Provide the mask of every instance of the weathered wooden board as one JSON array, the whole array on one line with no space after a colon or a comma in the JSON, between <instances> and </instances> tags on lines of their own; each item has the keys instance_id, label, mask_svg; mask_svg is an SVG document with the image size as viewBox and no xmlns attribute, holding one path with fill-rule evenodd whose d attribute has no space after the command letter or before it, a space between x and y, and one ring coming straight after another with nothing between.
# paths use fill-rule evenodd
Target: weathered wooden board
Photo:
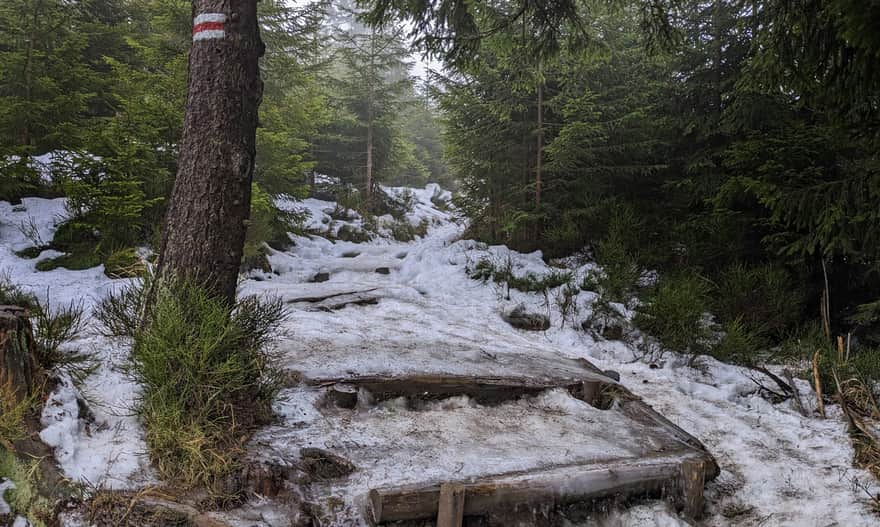
<instances>
[{"instance_id":1,"label":"weathered wooden board","mask_svg":"<svg viewBox=\"0 0 880 527\"><path fill-rule=\"evenodd\" d=\"M564 467L515 475L490 476L473 481L457 482L463 487L465 496L463 511L465 515L480 515L512 506L562 504L619 496L636 497L678 496L683 493L682 479L683 465L697 463L702 467L706 456L688 452L684 452L660 457L611 461L602 464ZM441 485L434 484L374 489L369 494L370 517L378 524L394 521L427 519L437 517L441 494ZM702 488L691 485L687 487L689 501L701 504Z\"/></svg>"},{"instance_id":2,"label":"weathered wooden board","mask_svg":"<svg viewBox=\"0 0 880 527\"><path fill-rule=\"evenodd\" d=\"M317 386L341 386L338 390L343 393L351 393L351 388L368 390L374 401L380 402L400 397L408 397L431 400L464 395L469 397L482 404L495 404L525 396L536 395L548 389L561 388L567 389L573 395L591 404L595 403L603 388L617 383L604 375L585 371L581 377L551 377L533 378L527 377L424 374L396 376L376 375L335 378L310 379L308 383Z\"/></svg>"}]
</instances>

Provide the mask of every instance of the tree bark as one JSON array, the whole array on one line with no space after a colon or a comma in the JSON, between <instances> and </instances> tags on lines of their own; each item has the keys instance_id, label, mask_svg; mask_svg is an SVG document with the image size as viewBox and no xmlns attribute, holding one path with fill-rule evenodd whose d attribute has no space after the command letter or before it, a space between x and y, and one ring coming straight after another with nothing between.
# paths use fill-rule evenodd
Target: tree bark
<instances>
[{"instance_id":1,"label":"tree bark","mask_svg":"<svg viewBox=\"0 0 880 527\"><path fill-rule=\"evenodd\" d=\"M43 376L37 361L37 352L31 324L24 309L14 306L0 306L0 385L6 395L13 395L14 401L11 406L24 400L38 392L42 385Z\"/></svg>"},{"instance_id":2,"label":"tree bark","mask_svg":"<svg viewBox=\"0 0 880 527\"><path fill-rule=\"evenodd\" d=\"M543 115L544 93L544 83L542 65L539 63L538 71L539 77L537 99L537 139L535 189L535 206L540 208L542 196L542 177L544 130Z\"/></svg>"},{"instance_id":3,"label":"tree bark","mask_svg":"<svg viewBox=\"0 0 880 527\"><path fill-rule=\"evenodd\" d=\"M189 57L188 93L178 170L165 222L157 270L159 280L172 276L193 280L211 289L231 304L234 300L250 208L251 188L255 162L255 135L263 86L258 63L265 50L259 35L256 0L193 0L193 43Z\"/></svg>"},{"instance_id":4,"label":"tree bark","mask_svg":"<svg viewBox=\"0 0 880 527\"><path fill-rule=\"evenodd\" d=\"M373 177L372 173L373 169L373 121L374 89L373 81L375 77L375 48L376 30L372 27L370 38L370 58L368 75L369 77L367 119L366 171L365 174L365 196L366 204L369 205L372 197Z\"/></svg>"}]
</instances>

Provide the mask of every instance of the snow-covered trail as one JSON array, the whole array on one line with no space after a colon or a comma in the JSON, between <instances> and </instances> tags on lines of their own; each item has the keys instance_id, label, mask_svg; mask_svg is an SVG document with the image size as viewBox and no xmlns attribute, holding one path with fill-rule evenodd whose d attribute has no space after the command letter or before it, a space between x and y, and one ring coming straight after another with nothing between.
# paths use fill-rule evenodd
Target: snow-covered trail
<instances>
[{"instance_id":1,"label":"snow-covered trail","mask_svg":"<svg viewBox=\"0 0 880 527\"><path fill-rule=\"evenodd\" d=\"M872 484L869 474L851 467L852 448L837 408L831 406L828 419L804 418L789 404L773 405L759 396L748 371L707 358L696 370L672 353L652 365L634 359L637 353L625 342L600 340L576 328L590 313L595 294L582 291L577 297L578 314L564 321L554 301L557 290L545 295L510 291L510 298L495 285L469 279L465 269L484 257L513 263L515 274L551 272L538 253L525 255L460 239L461 228L430 204L432 189L416 190L417 206L411 220L434 219L427 237L407 244L383 239L361 244L328 240L322 237L296 237L293 249L269 255L275 273L254 274L242 283L242 294L276 294L289 301L322 292L368 291L378 299L378 304L349 306L337 311L319 311L307 303L293 303L278 348L284 354L284 368L314 376L338 373L428 371L439 366L473 372L485 357L498 357L513 349L543 358L561 357L586 358L601 368L619 371L622 383L707 446L723 469L720 477L707 486L708 517L700 524L714 526L864 526L880 524L878 517L869 512L865 492L852 484L854 479ZM107 339L89 334L71 345L95 353L102 365L85 387L96 418L92 424L78 418L76 389L68 382L54 393L43 414L44 440L57 448L57 457L69 477L120 488L135 488L152 482L139 426L129 412L137 390L121 371L125 350ZM33 217L44 239L50 238L57 215L63 214L63 201L30 199L17 209L0 202L0 268L16 283L59 302L82 299L88 307L121 283L106 278L100 270L36 272L35 261L18 258L12 252L31 245L17 229L20 222ZM648 503L605 519L605 526L685 526L661 503ZM500 318L501 311L519 303L550 316L553 327L544 333L515 330ZM294 395L277 403L284 423L303 423L321 417L308 402ZM251 445L256 454L270 455L290 430L265 430ZM331 203L306 200L316 225ZM277 525L268 512L241 525ZM330 273L327 282L310 282L320 272Z\"/></svg>"},{"instance_id":2,"label":"snow-covered trail","mask_svg":"<svg viewBox=\"0 0 880 527\"><path fill-rule=\"evenodd\" d=\"M706 358L698 369L687 367L685 359L667 353L664 361L652 364L633 360L637 353L625 342L599 340L563 321L552 297L511 291L509 301L497 286L469 279L464 269L486 255L498 262L510 257L517 274L550 272L538 254L524 255L459 239L461 228L445 221L431 230L427 238L406 244L385 241L368 244L331 243L321 238L298 239L295 249L272 256L273 267L291 270L270 280L246 283L245 292L270 291L283 297L301 294L303 283L319 272L331 272L325 287L375 288L381 297L379 305L353 306L334 312L313 311L301 303L293 308L287 337L280 345L289 359L288 367L315 376L345 370L362 373L428 369L450 347L468 346L494 355L511 346L552 354L587 358L601 368L620 372L621 382L678 425L699 438L717 458L723 474L708 486L709 514L704 525L868 526L880 524L880 518L869 512L865 491L854 486L854 480L874 486L868 473L852 468L852 448L841 417L835 408L826 420L802 417L790 403L774 405L759 396L750 371ZM513 329L499 317L502 310L518 302L550 315L554 325L544 334ZM596 296L587 292L579 294L580 320L590 315L590 303ZM627 513L622 524L651 525L640 510ZM382 262L395 262L387 275L373 272ZM437 350L428 357L414 349ZM811 393L804 382L801 393Z\"/></svg>"}]
</instances>

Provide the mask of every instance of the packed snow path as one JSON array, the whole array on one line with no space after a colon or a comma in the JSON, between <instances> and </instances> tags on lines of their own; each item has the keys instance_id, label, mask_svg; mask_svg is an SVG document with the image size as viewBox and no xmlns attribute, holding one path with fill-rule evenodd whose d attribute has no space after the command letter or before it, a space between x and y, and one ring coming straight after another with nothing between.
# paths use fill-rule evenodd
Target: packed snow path
<instances>
[{"instance_id":1,"label":"packed snow path","mask_svg":"<svg viewBox=\"0 0 880 527\"><path fill-rule=\"evenodd\" d=\"M652 364L633 360L638 353L626 342L596 340L571 321L564 323L552 296L510 291L510 301L499 287L469 279L465 269L486 256L498 261L511 259L517 274L550 272L538 254L524 255L467 241L457 241L462 229L430 205L430 189L415 192L418 204L415 217L438 218L426 238L410 243L390 242L384 239L362 244L330 241L322 237L297 237L291 251L272 253L270 260L277 274L256 275L242 284L242 293L274 293L290 300L334 288L341 292L366 291L379 303L326 311L307 303L294 303L279 348L285 352L286 369L312 375L342 371L354 373L424 370L463 346L491 356L512 345L551 356L588 359L601 368L619 371L622 383L708 447L722 468L721 476L707 487L708 515L704 525L875 526L879 519L868 510L866 493L853 482L872 483L867 473L851 468L852 448L839 412L832 406L827 420L803 417L789 404L774 405L760 397L748 371L707 359L694 369L672 353ZM151 481L139 429L129 410L137 390L120 370L125 350L101 337L89 336L73 345L95 352L103 365L85 385L96 417L91 424L78 419L75 389L68 383L60 387L45 407L43 440L56 447L61 466L73 478L121 488L141 486ZM60 269L45 273L34 271L35 260L23 260L12 253L30 245L17 226L31 217L46 240L63 209L62 200L27 199L17 210L0 201L0 266L12 280L44 296L48 290L57 303L79 298L89 306L118 284L104 277L100 268L76 272ZM256 454L271 456L297 433L295 424L312 422L319 416L313 406L295 396L280 400L276 408L290 427L268 428L255 438L252 446ZM685 525L662 503L649 503L606 519L607 525ZM538 333L514 330L499 317L501 310L520 303L550 315L552 329ZM268 503L255 511L241 525L285 525ZM594 294L584 291L577 296L578 321L589 317ZM331 203L306 200L317 224ZM538 403L561 410L564 421L566 401L549 395ZM480 419L480 409L460 400L465 419ZM320 272L329 272L329 281L309 283ZM522 456L534 456L527 444L507 446L521 449ZM509 407L510 419L518 419L515 406ZM386 411L408 412L390 406ZM387 267L388 275L374 272ZM413 348L431 353L411 353Z\"/></svg>"}]
</instances>

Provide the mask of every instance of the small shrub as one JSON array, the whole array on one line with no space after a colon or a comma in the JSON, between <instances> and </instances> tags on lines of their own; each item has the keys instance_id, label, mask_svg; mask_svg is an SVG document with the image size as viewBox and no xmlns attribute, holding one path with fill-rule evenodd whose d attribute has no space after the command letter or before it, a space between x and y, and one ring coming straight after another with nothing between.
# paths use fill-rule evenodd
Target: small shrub
<instances>
[{"instance_id":1,"label":"small shrub","mask_svg":"<svg viewBox=\"0 0 880 527\"><path fill-rule=\"evenodd\" d=\"M418 225L414 227L407 219L401 219L399 220L395 220L390 226L392 236L395 240L403 242L409 242L414 240L418 237L426 237L430 223L427 219L422 219Z\"/></svg>"},{"instance_id":2,"label":"small shrub","mask_svg":"<svg viewBox=\"0 0 880 527\"><path fill-rule=\"evenodd\" d=\"M99 238L95 230L92 226L85 222L75 218L67 221L61 224L56 231L50 246L53 249L63 252L83 252L93 250L99 242Z\"/></svg>"},{"instance_id":3,"label":"small shrub","mask_svg":"<svg viewBox=\"0 0 880 527\"><path fill-rule=\"evenodd\" d=\"M478 260L473 269L468 272L469 277L474 280L488 281L493 278L495 269L493 264L488 258L483 258Z\"/></svg>"},{"instance_id":4,"label":"small shrub","mask_svg":"<svg viewBox=\"0 0 880 527\"><path fill-rule=\"evenodd\" d=\"M34 397L19 398L16 393L11 380L4 372L0 372L0 449L12 449L12 443L26 437L27 433L25 418L33 408L36 402Z\"/></svg>"},{"instance_id":5,"label":"small shrub","mask_svg":"<svg viewBox=\"0 0 880 527\"><path fill-rule=\"evenodd\" d=\"M401 242L409 242L414 240L416 236L413 227L407 220L404 219L400 220L396 220L391 223L390 228L391 234L394 239Z\"/></svg>"},{"instance_id":6,"label":"small shrub","mask_svg":"<svg viewBox=\"0 0 880 527\"><path fill-rule=\"evenodd\" d=\"M143 275L146 271L146 266L134 248L125 248L111 252L104 260L104 273L111 278L135 278Z\"/></svg>"},{"instance_id":7,"label":"small shrub","mask_svg":"<svg viewBox=\"0 0 880 527\"><path fill-rule=\"evenodd\" d=\"M719 341L711 347L709 353L714 357L724 362L749 366L757 365L757 353L761 346L761 341L739 318L723 324L723 335Z\"/></svg>"},{"instance_id":8,"label":"small shrub","mask_svg":"<svg viewBox=\"0 0 880 527\"><path fill-rule=\"evenodd\" d=\"M665 348L676 351L697 354L705 351L705 343L709 335L703 320L704 313L708 310L708 294L709 288L703 278L694 274L683 274L668 278L662 278L644 305L639 308L635 318L636 325L644 331L657 338Z\"/></svg>"},{"instance_id":9,"label":"small shrub","mask_svg":"<svg viewBox=\"0 0 880 527\"><path fill-rule=\"evenodd\" d=\"M39 304L35 296L22 290L20 287L12 283L10 276L7 274L0 274L0 305L9 305L21 307L33 311L38 308Z\"/></svg>"},{"instance_id":10,"label":"small shrub","mask_svg":"<svg viewBox=\"0 0 880 527\"><path fill-rule=\"evenodd\" d=\"M610 238L598 243L596 247L596 260L602 269L602 273L597 273L596 279L598 287L598 293L612 301L624 301L635 286L640 274L640 269L636 259L629 254L618 240Z\"/></svg>"},{"instance_id":11,"label":"small shrub","mask_svg":"<svg viewBox=\"0 0 880 527\"><path fill-rule=\"evenodd\" d=\"M554 270L544 275L540 276L533 273L528 273L523 276L518 276L513 273L512 267L512 261L508 260L506 264L502 266L497 265L487 258L482 258L475 265L474 269L468 273L471 279L487 281L491 280L499 284L505 284L510 288L525 292L541 292L570 283L572 279L572 273L567 271L560 271Z\"/></svg>"},{"instance_id":12,"label":"small shrub","mask_svg":"<svg viewBox=\"0 0 880 527\"><path fill-rule=\"evenodd\" d=\"M242 270L248 270L258 268L267 271L271 271L267 257L266 245L276 250L286 250L292 244L288 232L302 233L306 213L299 213L281 210L276 206L274 198L257 185L252 184L251 213L248 223L242 263Z\"/></svg>"},{"instance_id":13,"label":"small shrub","mask_svg":"<svg viewBox=\"0 0 880 527\"><path fill-rule=\"evenodd\" d=\"M51 308L51 303L47 300L45 304L41 303L34 313L34 333L39 349L38 358L42 367L47 370L57 367L68 367L78 374L86 375L91 368L87 355L60 351L62 344L74 339L84 331L87 322L84 316L84 310L82 301L72 301L68 304L57 309ZM77 367L82 367L84 371L79 371Z\"/></svg>"},{"instance_id":14,"label":"small shrub","mask_svg":"<svg viewBox=\"0 0 880 527\"><path fill-rule=\"evenodd\" d=\"M427 218L423 218L418 225L414 227L414 232L417 237L423 238L427 236L430 226L430 222Z\"/></svg>"},{"instance_id":15,"label":"small shrub","mask_svg":"<svg viewBox=\"0 0 880 527\"><path fill-rule=\"evenodd\" d=\"M518 277L512 274L508 276L503 277L503 281L508 282L509 286L515 289L525 292L539 292L558 287L567 284L571 281L572 275L570 272L555 270L541 276L529 273L522 277Z\"/></svg>"},{"instance_id":16,"label":"small shrub","mask_svg":"<svg viewBox=\"0 0 880 527\"><path fill-rule=\"evenodd\" d=\"M344 224L337 230L336 237L340 240L355 243L365 243L371 239L371 235L366 231L349 224Z\"/></svg>"},{"instance_id":17,"label":"small shrub","mask_svg":"<svg viewBox=\"0 0 880 527\"><path fill-rule=\"evenodd\" d=\"M717 281L717 291L713 298L713 311L722 323L730 322L739 319L746 329L758 335L780 338L800 320L804 303L804 295L784 269L769 265L754 267L748 267L742 264L733 264L722 271Z\"/></svg>"},{"instance_id":18,"label":"small shrub","mask_svg":"<svg viewBox=\"0 0 880 527\"><path fill-rule=\"evenodd\" d=\"M271 414L270 406L279 388L279 375L267 345L284 315L281 300L262 301L252 297L238 301L231 313L222 299L191 283L178 280L168 280L154 287L148 323L138 327L133 319L144 309L137 303L147 297L143 292L123 292L123 300L103 302L102 306L111 310L98 317L111 323L111 332L133 332L130 373L144 388L136 410L143 422L151 458L161 477L185 486L202 485L211 490L222 500L236 499L223 485L224 480L239 468L243 445L256 426L267 421Z\"/></svg>"}]
</instances>

